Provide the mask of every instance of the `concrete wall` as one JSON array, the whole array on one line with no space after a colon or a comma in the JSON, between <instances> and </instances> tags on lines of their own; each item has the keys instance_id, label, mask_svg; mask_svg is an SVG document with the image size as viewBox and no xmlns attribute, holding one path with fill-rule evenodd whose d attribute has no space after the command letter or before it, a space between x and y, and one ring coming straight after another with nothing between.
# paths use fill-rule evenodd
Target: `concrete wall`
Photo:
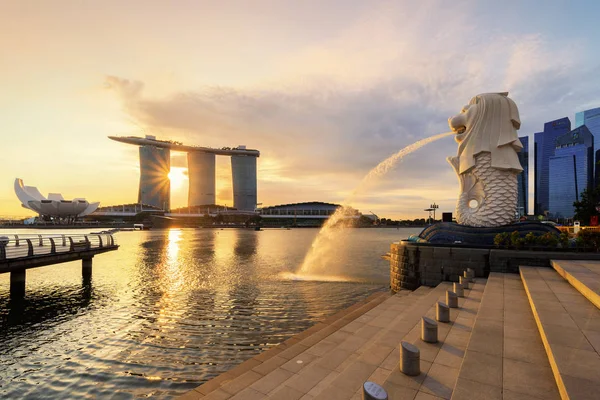
<instances>
[{"instance_id":1,"label":"concrete wall","mask_svg":"<svg viewBox=\"0 0 600 400\"><path fill-rule=\"evenodd\" d=\"M232 174L233 191L234 207L239 210L252 211L256 208L257 202L257 158L250 156L237 156L231 156Z\"/></svg>"},{"instance_id":2,"label":"concrete wall","mask_svg":"<svg viewBox=\"0 0 600 400\"><path fill-rule=\"evenodd\" d=\"M453 246L438 246L408 242L391 243L390 260L390 283L392 291L396 292L402 288L413 290L422 285L435 286L444 281L457 282L459 276L468 268L474 269L476 277L487 277L491 272L518 273L519 265L542 266L550 267L550 260L568 259L573 260L600 260L600 254L594 253L583 253L513 250L463 247Z\"/></svg>"},{"instance_id":3,"label":"concrete wall","mask_svg":"<svg viewBox=\"0 0 600 400\"><path fill-rule=\"evenodd\" d=\"M187 154L188 164L189 187L188 198L188 207L203 205L216 204L216 200L215 195L216 191L215 158L215 154L200 152L190 152Z\"/></svg>"},{"instance_id":4,"label":"concrete wall","mask_svg":"<svg viewBox=\"0 0 600 400\"><path fill-rule=\"evenodd\" d=\"M148 204L166 210L170 209L170 182L168 176L170 169L170 150L166 148L160 148L152 146L139 146L140 166L140 180L138 196L138 203Z\"/></svg>"}]
</instances>

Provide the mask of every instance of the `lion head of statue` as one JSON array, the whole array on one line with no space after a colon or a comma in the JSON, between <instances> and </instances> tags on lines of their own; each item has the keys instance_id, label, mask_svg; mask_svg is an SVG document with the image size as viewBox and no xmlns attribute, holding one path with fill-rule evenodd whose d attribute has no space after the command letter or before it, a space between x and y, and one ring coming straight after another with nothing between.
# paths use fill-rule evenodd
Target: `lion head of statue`
<instances>
[{"instance_id":1,"label":"lion head of statue","mask_svg":"<svg viewBox=\"0 0 600 400\"><path fill-rule=\"evenodd\" d=\"M488 93L480 94L472 98L469 103L462 108L461 112L448 120L450 128L456 133L455 140L459 143L458 156L460 160L460 173L464 173L475 165L475 157L482 152L490 152L492 156L492 166L502 169L511 169L517 172L522 170L516 154L523 147L516 132L520 127L520 120L517 106L508 96L507 92L501 93Z\"/></svg>"}]
</instances>

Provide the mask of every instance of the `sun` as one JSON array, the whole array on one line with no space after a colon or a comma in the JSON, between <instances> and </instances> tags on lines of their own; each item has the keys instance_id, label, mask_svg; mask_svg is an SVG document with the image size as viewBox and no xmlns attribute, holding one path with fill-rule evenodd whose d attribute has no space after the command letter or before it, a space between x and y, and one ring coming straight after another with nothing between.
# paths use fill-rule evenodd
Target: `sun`
<instances>
[{"instance_id":1,"label":"sun","mask_svg":"<svg viewBox=\"0 0 600 400\"><path fill-rule=\"evenodd\" d=\"M189 169L181 167L171 167L168 177L170 181L171 187L176 189L182 187L184 182L189 179L187 175Z\"/></svg>"}]
</instances>

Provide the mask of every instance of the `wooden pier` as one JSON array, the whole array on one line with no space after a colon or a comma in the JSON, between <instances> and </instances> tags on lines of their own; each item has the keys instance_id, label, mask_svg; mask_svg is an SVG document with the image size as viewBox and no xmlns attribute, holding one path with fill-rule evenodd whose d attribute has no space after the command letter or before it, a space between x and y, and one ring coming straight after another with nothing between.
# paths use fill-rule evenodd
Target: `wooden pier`
<instances>
[{"instance_id":1,"label":"wooden pier","mask_svg":"<svg viewBox=\"0 0 600 400\"><path fill-rule=\"evenodd\" d=\"M82 274L84 278L90 278L92 271L92 260L95 255L119 249L112 234L89 234L85 235L48 234L44 235L16 235L0 236L0 273L10 273L10 298L19 298L25 296L26 269L34 268L78 260L82 260Z\"/></svg>"}]
</instances>

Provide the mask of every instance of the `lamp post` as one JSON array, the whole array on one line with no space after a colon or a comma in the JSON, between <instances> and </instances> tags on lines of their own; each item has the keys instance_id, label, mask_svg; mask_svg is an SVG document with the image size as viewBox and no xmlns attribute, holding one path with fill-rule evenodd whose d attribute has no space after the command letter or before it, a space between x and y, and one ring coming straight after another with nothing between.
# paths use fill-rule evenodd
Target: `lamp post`
<instances>
[{"instance_id":1,"label":"lamp post","mask_svg":"<svg viewBox=\"0 0 600 400\"><path fill-rule=\"evenodd\" d=\"M430 205L430 208L433 212L433 222L435 222L435 215L436 209L440 208L439 207L437 204L434 203Z\"/></svg>"}]
</instances>

